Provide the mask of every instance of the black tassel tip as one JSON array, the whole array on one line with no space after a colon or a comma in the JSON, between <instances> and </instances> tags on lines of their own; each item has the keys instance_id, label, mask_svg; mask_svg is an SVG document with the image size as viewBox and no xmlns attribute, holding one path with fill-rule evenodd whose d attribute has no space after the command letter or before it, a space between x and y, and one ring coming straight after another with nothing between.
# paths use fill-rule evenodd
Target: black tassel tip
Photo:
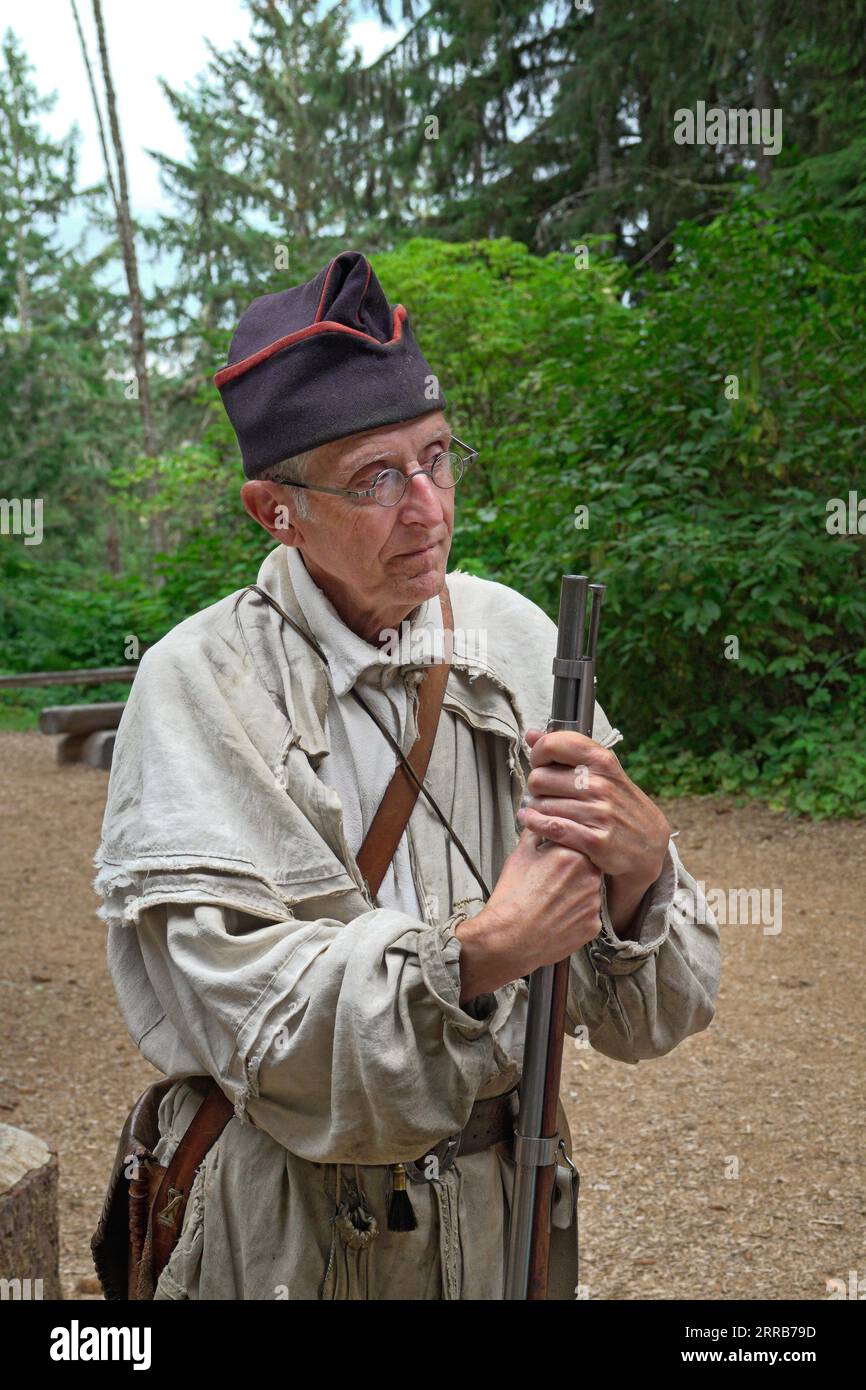
<instances>
[{"instance_id":1,"label":"black tassel tip","mask_svg":"<svg viewBox=\"0 0 866 1390\"><path fill-rule=\"evenodd\" d=\"M407 1187L407 1179L404 1165L398 1164L392 1168L392 1189L387 1212L387 1226L390 1231L410 1231L417 1228L417 1222Z\"/></svg>"}]
</instances>

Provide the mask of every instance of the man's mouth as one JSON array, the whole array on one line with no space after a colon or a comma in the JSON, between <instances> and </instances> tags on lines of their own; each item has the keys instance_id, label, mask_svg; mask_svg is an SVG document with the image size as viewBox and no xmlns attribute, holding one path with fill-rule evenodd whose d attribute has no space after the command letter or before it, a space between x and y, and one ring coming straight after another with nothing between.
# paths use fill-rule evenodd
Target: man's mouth
<instances>
[{"instance_id":1,"label":"man's mouth","mask_svg":"<svg viewBox=\"0 0 866 1390\"><path fill-rule=\"evenodd\" d=\"M434 541L416 549L408 552L404 552L397 558L404 557L416 557L426 553L437 547L439 543L438 541Z\"/></svg>"}]
</instances>

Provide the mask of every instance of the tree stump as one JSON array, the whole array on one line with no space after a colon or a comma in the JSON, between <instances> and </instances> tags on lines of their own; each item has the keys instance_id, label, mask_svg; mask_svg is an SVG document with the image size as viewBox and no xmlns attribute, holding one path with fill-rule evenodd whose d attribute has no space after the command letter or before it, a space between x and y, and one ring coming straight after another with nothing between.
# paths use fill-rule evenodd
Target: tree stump
<instances>
[{"instance_id":1,"label":"tree stump","mask_svg":"<svg viewBox=\"0 0 866 1390\"><path fill-rule=\"evenodd\" d=\"M0 1299L58 1299L62 1297L59 1275L58 1182L57 1156L41 1138L8 1124L0 1124Z\"/></svg>"}]
</instances>

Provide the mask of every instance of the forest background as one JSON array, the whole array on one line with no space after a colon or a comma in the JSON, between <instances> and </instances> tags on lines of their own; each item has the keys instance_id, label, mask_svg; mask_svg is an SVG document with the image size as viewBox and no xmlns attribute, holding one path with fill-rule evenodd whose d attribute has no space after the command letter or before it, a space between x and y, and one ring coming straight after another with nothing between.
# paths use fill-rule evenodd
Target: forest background
<instances>
[{"instance_id":1,"label":"forest background","mask_svg":"<svg viewBox=\"0 0 866 1390\"><path fill-rule=\"evenodd\" d=\"M240 507L240 453L213 383L239 315L253 297L303 282L345 248L368 254L391 302L402 302L445 393L452 429L481 453L460 487L450 565L516 587L556 617L560 575L580 571L607 585L599 699L626 736L621 757L631 776L654 795L727 792L811 817L866 815L866 420L864 246L866 223L866 3L862 0L735 0L721 7L690 0L553 0L539 7L520 0L405 0L402 5L249 0L250 39L212 54L207 69L182 91L164 87L189 146L182 161L156 151L169 211L141 221L130 204L109 85L112 31L89 57L104 124L106 180L82 190L76 177L78 133L52 139L43 122L50 105L13 30L6 30L0 63L0 672L10 673L130 664L183 617L252 581L272 541ZM766 111L782 141L682 142L683 115L702 109ZM125 698L128 685L0 691L0 727L29 728L45 703ZM407 31L367 65L348 41L349 16L366 11ZM43 499L40 543L15 531L13 501ZM72 208L85 218L77 246L61 246L60 227ZM143 290L141 266L159 267Z\"/></svg>"}]
</instances>

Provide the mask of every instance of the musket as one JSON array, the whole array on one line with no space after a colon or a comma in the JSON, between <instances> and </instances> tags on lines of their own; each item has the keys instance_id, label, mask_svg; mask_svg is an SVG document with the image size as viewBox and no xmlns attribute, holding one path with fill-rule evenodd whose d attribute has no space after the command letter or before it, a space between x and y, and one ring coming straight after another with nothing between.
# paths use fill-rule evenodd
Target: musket
<instances>
[{"instance_id":1,"label":"musket","mask_svg":"<svg viewBox=\"0 0 866 1390\"><path fill-rule=\"evenodd\" d=\"M556 1128L566 1014L570 956L561 962L536 969L529 978L529 991L519 1109L514 1140L514 1182L511 1205L505 1287L505 1300L544 1300L547 1296L551 1222L557 1164L560 1151L576 1185L577 1175ZM571 730L591 737L594 717L596 648L604 585L589 584L586 576L567 575L562 577L551 715L546 731ZM584 648L584 632L588 590L592 595L588 637ZM544 841L537 848L543 853Z\"/></svg>"}]
</instances>

